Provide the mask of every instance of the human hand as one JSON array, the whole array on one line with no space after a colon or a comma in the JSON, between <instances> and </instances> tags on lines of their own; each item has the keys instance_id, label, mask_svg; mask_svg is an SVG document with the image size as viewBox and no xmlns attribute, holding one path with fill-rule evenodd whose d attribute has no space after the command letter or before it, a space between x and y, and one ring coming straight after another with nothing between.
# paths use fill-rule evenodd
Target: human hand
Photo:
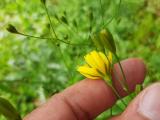
<instances>
[{"instance_id":1,"label":"human hand","mask_svg":"<svg viewBox=\"0 0 160 120\"><path fill-rule=\"evenodd\" d=\"M51 98L48 101L48 102L36 109L24 118L24 120L91 120L95 118L104 111L110 108L115 104L117 99L114 93L110 87L106 85L106 83L102 80L95 80L85 79L74 85L68 88L62 92L55 95ZM126 109L121 115L111 118L111 120L160 120L160 100L159 102L160 96L159 92L160 90L160 84L158 83L149 87L144 90L130 103ZM142 61L138 59L132 58L133 59L128 59L121 62L126 76L127 81L130 91L134 91L136 84L142 84L145 77L146 71L145 66ZM120 85L114 72L116 70L118 77L121 77L119 66L115 64L112 75L113 81L113 83L115 87L121 96L125 96L127 95Z\"/></svg>"}]
</instances>

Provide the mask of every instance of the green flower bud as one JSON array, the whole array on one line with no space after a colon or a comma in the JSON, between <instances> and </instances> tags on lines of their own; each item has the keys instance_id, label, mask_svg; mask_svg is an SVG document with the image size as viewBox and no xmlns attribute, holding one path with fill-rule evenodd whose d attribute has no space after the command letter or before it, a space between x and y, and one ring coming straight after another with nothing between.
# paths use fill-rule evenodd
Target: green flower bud
<instances>
[{"instance_id":1,"label":"green flower bud","mask_svg":"<svg viewBox=\"0 0 160 120\"><path fill-rule=\"evenodd\" d=\"M76 20L74 19L72 23L74 26L74 27L78 28L78 25Z\"/></svg>"},{"instance_id":2,"label":"green flower bud","mask_svg":"<svg viewBox=\"0 0 160 120\"><path fill-rule=\"evenodd\" d=\"M102 30L101 30L100 34L100 38L101 42L105 48L109 50L113 53L115 54L116 52L116 48L114 40L112 35L109 30L105 29L104 29Z\"/></svg>"},{"instance_id":3,"label":"green flower bud","mask_svg":"<svg viewBox=\"0 0 160 120\"><path fill-rule=\"evenodd\" d=\"M66 17L67 16L63 16L60 18L62 22L68 25L68 21Z\"/></svg>"},{"instance_id":4,"label":"green flower bud","mask_svg":"<svg viewBox=\"0 0 160 120\"><path fill-rule=\"evenodd\" d=\"M46 2L46 0L41 0L41 1L44 5Z\"/></svg>"},{"instance_id":5,"label":"green flower bud","mask_svg":"<svg viewBox=\"0 0 160 120\"><path fill-rule=\"evenodd\" d=\"M19 34L19 33L15 27L13 25L9 24L6 29L7 29L7 31L12 33Z\"/></svg>"},{"instance_id":6,"label":"green flower bud","mask_svg":"<svg viewBox=\"0 0 160 120\"><path fill-rule=\"evenodd\" d=\"M89 20L92 21L93 21L94 17L92 10L90 10L89 13Z\"/></svg>"},{"instance_id":7,"label":"green flower bud","mask_svg":"<svg viewBox=\"0 0 160 120\"><path fill-rule=\"evenodd\" d=\"M94 44L97 49L98 50L104 52L105 52L105 49L103 45L100 40L100 39L97 35L93 35L92 37L91 35L91 38Z\"/></svg>"}]
</instances>

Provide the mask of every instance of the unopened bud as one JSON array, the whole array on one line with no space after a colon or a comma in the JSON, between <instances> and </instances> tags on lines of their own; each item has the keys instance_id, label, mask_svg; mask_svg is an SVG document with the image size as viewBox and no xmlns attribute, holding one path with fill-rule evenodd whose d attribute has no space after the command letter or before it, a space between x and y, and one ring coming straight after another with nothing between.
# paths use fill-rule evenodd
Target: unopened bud
<instances>
[{"instance_id":1,"label":"unopened bud","mask_svg":"<svg viewBox=\"0 0 160 120\"><path fill-rule=\"evenodd\" d=\"M101 42L100 38L96 35L92 35L94 36L91 36L91 38L96 48L100 51L105 52L105 49L102 43Z\"/></svg>"},{"instance_id":2,"label":"unopened bud","mask_svg":"<svg viewBox=\"0 0 160 120\"><path fill-rule=\"evenodd\" d=\"M116 53L116 48L114 40L112 35L109 30L105 29L103 29L100 33L100 38L101 42L104 46L105 48L109 50L113 53Z\"/></svg>"},{"instance_id":3,"label":"unopened bud","mask_svg":"<svg viewBox=\"0 0 160 120\"><path fill-rule=\"evenodd\" d=\"M8 29L6 30L12 33L19 34L19 33L15 27L13 25L9 24L6 29Z\"/></svg>"},{"instance_id":4,"label":"unopened bud","mask_svg":"<svg viewBox=\"0 0 160 120\"><path fill-rule=\"evenodd\" d=\"M62 22L68 25L68 21L66 17L67 16L63 16L60 18Z\"/></svg>"},{"instance_id":5,"label":"unopened bud","mask_svg":"<svg viewBox=\"0 0 160 120\"><path fill-rule=\"evenodd\" d=\"M46 2L46 0L41 0L41 1L44 5Z\"/></svg>"}]
</instances>

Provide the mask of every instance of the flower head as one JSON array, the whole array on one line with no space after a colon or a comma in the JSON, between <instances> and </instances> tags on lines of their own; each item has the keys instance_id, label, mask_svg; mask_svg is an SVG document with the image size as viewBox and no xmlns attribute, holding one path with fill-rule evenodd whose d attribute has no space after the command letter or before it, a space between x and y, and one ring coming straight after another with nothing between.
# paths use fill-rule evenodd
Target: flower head
<instances>
[{"instance_id":1,"label":"flower head","mask_svg":"<svg viewBox=\"0 0 160 120\"><path fill-rule=\"evenodd\" d=\"M78 71L83 75L88 78L93 79L97 79L106 77L105 78L105 79L109 79L109 76L111 72L112 56L111 52L110 51L107 57L104 53L101 52L93 51L89 53L85 56L84 57L85 60L87 64L86 64L82 66L78 67L77 71Z\"/></svg>"}]
</instances>

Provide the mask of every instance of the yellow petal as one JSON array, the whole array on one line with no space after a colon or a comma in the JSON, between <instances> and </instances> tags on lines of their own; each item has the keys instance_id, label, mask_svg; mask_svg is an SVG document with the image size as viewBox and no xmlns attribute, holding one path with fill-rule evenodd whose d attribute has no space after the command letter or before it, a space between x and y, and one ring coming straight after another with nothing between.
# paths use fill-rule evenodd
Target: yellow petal
<instances>
[{"instance_id":1,"label":"yellow petal","mask_svg":"<svg viewBox=\"0 0 160 120\"><path fill-rule=\"evenodd\" d=\"M104 74L106 73L105 68L105 64L103 60L100 56L98 52L94 51L93 51L89 54L91 54L92 58L96 64L97 67L95 68L97 69Z\"/></svg>"},{"instance_id":2,"label":"yellow petal","mask_svg":"<svg viewBox=\"0 0 160 120\"><path fill-rule=\"evenodd\" d=\"M88 65L93 68L98 68L97 64L95 62L90 53L85 56L84 57L85 60Z\"/></svg>"},{"instance_id":3,"label":"yellow petal","mask_svg":"<svg viewBox=\"0 0 160 120\"><path fill-rule=\"evenodd\" d=\"M91 68L85 65L83 66L78 67L77 72L78 70L81 74L85 75L83 74L92 76L96 77L100 77L102 75L100 74L99 74L97 70L95 68Z\"/></svg>"},{"instance_id":4,"label":"yellow petal","mask_svg":"<svg viewBox=\"0 0 160 120\"><path fill-rule=\"evenodd\" d=\"M96 79L100 79L100 77L93 76L86 74L80 73L83 75L87 78L95 80Z\"/></svg>"},{"instance_id":5,"label":"yellow petal","mask_svg":"<svg viewBox=\"0 0 160 120\"><path fill-rule=\"evenodd\" d=\"M109 66L109 71L111 74L112 66L112 53L110 51L107 57L109 61L110 67Z\"/></svg>"},{"instance_id":6,"label":"yellow petal","mask_svg":"<svg viewBox=\"0 0 160 120\"><path fill-rule=\"evenodd\" d=\"M110 62L111 64L112 62L112 54L113 53L109 52L108 56L107 56Z\"/></svg>"},{"instance_id":7,"label":"yellow petal","mask_svg":"<svg viewBox=\"0 0 160 120\"><path fill-rule=\"evenodd\" d=\"M106 72L109 70L109 66L110 62L108 61L109 57L108 59L102 52L99 52L99 54L103 60L105 64Z\"/></svg>"},{"instance_id":8,"label":"yellow petal","mask_svg":"<svg viewBox=\"0 0 160 120\"><path fill-rule=\"evenodd\" d=\"M112 53L110 51L108 56L105 56L105 54L101 52L99 52L99 54L105 63L107 73L110 72L112 61Z\"/></svg>"}]
</instances>

